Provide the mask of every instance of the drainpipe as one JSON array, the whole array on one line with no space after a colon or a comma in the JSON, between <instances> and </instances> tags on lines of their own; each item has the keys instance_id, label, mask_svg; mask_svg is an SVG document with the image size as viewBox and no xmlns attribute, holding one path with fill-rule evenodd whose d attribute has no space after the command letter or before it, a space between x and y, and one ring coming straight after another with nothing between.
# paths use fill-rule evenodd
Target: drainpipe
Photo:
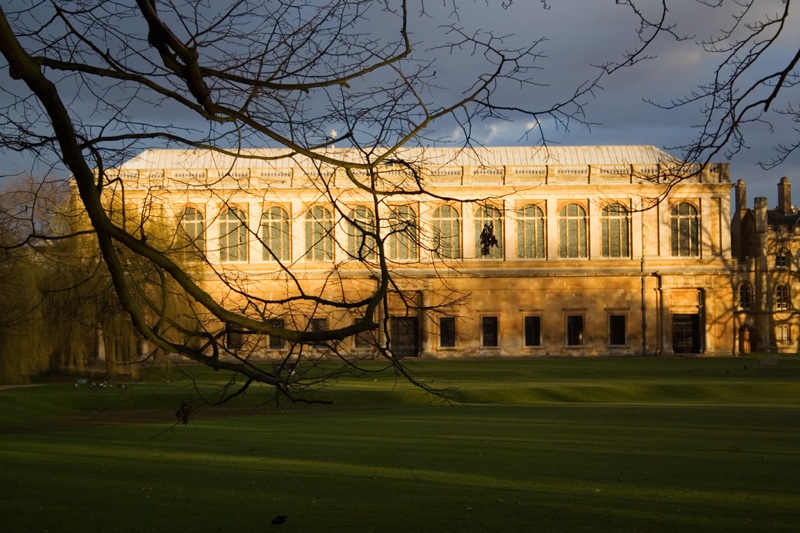
<instances>
[{"instance_id":1,"label":"drainpipe","mask_svg":"<svg viewBox=\"0 0 800 533\"><path fill-rule=\"evenodd\" d=\"M647 325L646 292L646 278L644 270L645 263L644 256L642 256L640 264L641 295L641 332L642 338L641 343L642 357L647 356Z\"/></svg>"},{"instance_id":2,"label":"drainpipe","mask_svg":"<svg viewBox=\"0 0 800 533\"><path fill-rule=\"evenodd\" d=\"M700 343L699 350L701 354L706 354L706 339L707 335L706 330L706 311L705 306L706 292L704 288L699 288L699 318L698 333L700 336Z\"/></svg>"},{"instance_id":3,"label":"drainpipe","mask_svg":"<svg viewBox=\"0 0 800 533\"><path fill-rule=\"evenodd\" d=\"M657 343L655 354L657 356L661 356L663 349L663 334L664 330L663 319L664 315L663 304L663 286L661 274L658 272L653 272L651 275L656 278L657 282L656 295L656 321Z\"/></svg>"}]
</instances>

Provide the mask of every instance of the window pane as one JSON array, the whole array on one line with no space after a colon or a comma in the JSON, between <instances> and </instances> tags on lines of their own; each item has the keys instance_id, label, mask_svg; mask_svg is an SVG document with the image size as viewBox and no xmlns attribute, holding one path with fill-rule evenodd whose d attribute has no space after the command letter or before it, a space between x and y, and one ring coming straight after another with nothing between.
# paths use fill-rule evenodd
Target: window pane
<instances>
[{"instance_id":1,"label":"window pane","mask_svg":"<svg viewBox=\"0 0 800 533\"><path fill-rule=\"evenodd\" d=\"M742 283L739 288L739 308L746 310L751 309L751 293L752 289L749 283Z\"/></svg>"},{"instance_id":2,"label":"window pane","mask_svg":"<svg viewBox=\"0 0 800 533\"><path fill-rule=\"evenodd\" d=\"M306 260L316 261L331 260L333 257L333 220L331 212L327 209L321 206L314 206L306 212L305 220L306 256Z\"/></svg>"},{"instance_id":3,"label":"window pane","mask_svg":"<svg viewBox=\"0 0 800 533\"><path fill-rule=\"evenodd\" d=\"M433 241L435 253L441 258L448 258L452 259L461 257L460 242L460 217L459 213L453 206L443 205L436 209L433 214Z\"/></svg>"},{"instance_id":4,"label":"window pane","mask_svg":"<svg viewBox=\"0 0 800 533\"><path fill-rule=\"evenodd\" d=\"M697 209L688 202L683 202L673 207L671 213L671 247L673 256L699 256L699 217Z\"/></svg>"},{"instance_id":5,"label":"window pane","mask_svg":"<svg viewBox=\"0 0 800 533\"><path fill-rule=\"evenodd\" d=\"M626 315L611 315L609 318L609 344L614 345L623 345L627 344L626 333Z\"/></svg>"},{"instance_id":6,"label":"window pane","mask_svg":"<svg viewBox=\"0 0 800 533\"><path fill-rule=\"evenodd\" d=\"M539 316L526 316L524 320L525 336L525 346L541 346L541 321Z\"/></svg>"},{"instance_id":7,"label":"window pane","mask_svg":"<svg viewBox=\"0 0 800 533\"><path fill-rule=\"evenodd\" d=\"M587 226L586 213L582 206L575 204L568 204L560 209L559 214L559 251L561 257L587 257Z\"/></svg>"},{"instance_id":8,"label":"window pane","mask_svg":"<svg viewBox=\"0 0 800 533\"><path fill-rule=\"evenodd\" d=\"M188 206L182 213L180 218L182 227L186 238L189 244L189 248L200 252L201 256L205 251L205 224L203 214L197 209Z\"/></svg>"},{"instance_id":9,"label":"window pane","mask_svg":"<svg viewBox=\"0 0 800 533\"><path fill-rule=\"evenodd\" d=\"M269 335L269 348L274 349L280 349L284 348L285 344L285 340L277 336ZM285 326L283 319L274 319L270 321L270 325L277 328L284 328Z\"/></svg>"},{"instance_id":10,"label":"window pane","mask_svg":"<svg viewBox=\"0 0 800 533\"><path fill-rule=\"evenodd\" d=\"M263 244L262 258L266 261L271 260L290 260L290 255L289 244L290 228L288 212L278 206L272 206L265 211L262 216L261 229L261 237Z\"/></svg>"},{"instance_id":11,"label":"window pane","mask_svg":"<svg viewBox=\"0 0 800 533\"><path fill-rule=\"evenodd\" d=\"M238 350L242 348L244 344L245 337L244 332L239 329L235 326L229 324L226 327L226 348L230 350Z\"/></svg>"},{"instance_id":12,"label":"window pane","mask_svg":"<svg viewBox=\"0 0 800 533\"><path fill-rule=\"evenodd\" d=\"M476 210L475 217L475 258L484 258L503 259L503 220L501 210L492 206L481 206ZM483 256L483 249L482 235L485 229L496 238L496 244L487 248L488 254Z\"/></svg>"},{"instance_id":13,"label":"window pane","mask_svg":"<svg viewBox=\"0 0 800 533\"><path fill-rule=\"evenodd\" d=\"M323 332L328 330L327 319L325 318L313 318L309 320L309 324L308 331L313 332ZM317 341L310 344L321 346L326 343L323 341Z\"/></svg>"},{"instance_id":14,"label":"window pane","mask_svg":"<svg viewBox=\"0 0 800 533\"><path fill-rule=\"evenodd\" d=\"M545 258L545 225L544 214L541 208L532 204L527 204L517 212L517 256L520 258Z\"/></svg>"},{"instance_id":15,"label":"window pane","mask_svg":"<svg viewBox=\"0 0 800 533\"><path fill-rule=\"evenodd\" d=\"M375 226L375 218L373 213L367 206L358 206L350 211L349 217L352 222L347 224L348 238L348 253L351 258L360 259L374 259L376 256L376 243L374 238L365 232L374 232Z\"/></svg>"},{"instance_id":16,"label":"window pane","mask_svg":"<svg viewBox=\"0 0 800 533\"><path fill-rule=\"evenodd\" d=\"M376 345L373 335L375 334L371 331L364 331L366 332L361 332L355 335L354 346L357 349L369 349Z\"/></svg>"},{"instance_id":17,"label":"window pane","mask_svg":"<svg viewBox=\"0 0 800 533\"><path fill-rule=\"evenodd\" d=\"M220 235L219 240L220 260L225 261L246 261L248 248L247 229L246 225L247 221L245 212L237 208L230 208L222 212L220 219Z\"/></svg>"},{"instance_id":18,"label":"window pane","mask_svg":"<svg viewBox=\"0 0 800 533\"><path fill-rule=\"evenodd\" d=\"M440 346L445 347L455 347L456 343L456 336L455 317L444 317L439 320L440 332Z\"/></svg>"},{"instance_id":19,"label":"window pane","mask_svg":"<svg viewBox=\"0 0 800 533\"><path fill-rule=\"evenodd\" d=\"M629 256L629 247L628 240L629 226L628 211L622 204L612 204L604 208L601 215L602 248L601 252L604 257L624 257Z\"/></svg>"},{"instance_id":20,"label":"window pane","mask_svg":"<svg viewBox=\"0 0 800 533\"><path fill-rule=\"evenodd\" d=\"M775 264L776 268L788 268L789 264L789 255L788 251L784 250L780 250L776 255L776 259Z\"/></svg>"},{"instance_id":21,"label":"window pane","mask_svg":"<svg viewBox=\"0 0 800 533\"><path fill-rule=\"evenodd\" d=\"M574 346L583 345L583 315L573 315L567 317L567 345Z\"/></svg>"},{"instance_id":22,"label":"window pane","mask_svg":"<svg viewBox=\"0 0 800 533\"><path fill-rule=\"evenodd\" d=\"M790 309L790 296L789 287L786 285L777 285L775 293L775 306L776 310L786 310Z\"/></svg>"},{"instance_id":23,"label":"window pane","mask_svg":"<svg viewBox=\"0 0 800 533\"><path fill-rule=\"evenodd\" d=\"M417 220L416 213L412 207L408 206L398 206L393 208L389 218L388 223L390 233L388 237L388 253L389 259L404 261L412 261L417 259L418 255Z\"/></svg>"},{"instance_id":24,"label":"window pane","mask_svg":"<svg viewBox=\"0 0 800 533\"><path fill-rule=\"evenodd\" d=\"M492 316L490 317L482 317L482 345L485 347L494 347L498 346L498 317Z\"/></svg>"}]
</instances>

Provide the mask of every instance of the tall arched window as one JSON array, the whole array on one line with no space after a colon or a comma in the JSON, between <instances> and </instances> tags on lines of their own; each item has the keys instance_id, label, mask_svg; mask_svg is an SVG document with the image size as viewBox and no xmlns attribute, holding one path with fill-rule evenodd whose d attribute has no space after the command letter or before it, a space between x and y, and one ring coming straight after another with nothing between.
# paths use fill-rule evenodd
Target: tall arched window
<instances>
[{"instance_id":1,"label":"tall arched window","mask_svg":"<svg viewBox=\"0 0 800 533\"><path fill-rule=\"evenodd\" d=\"M538 206L534 204L527 204L517 210L517 257L522 258L545 258L545 244L546 240L545 231L545 220L543 210Z\"/></svg>"},{"instance_id":2,"label":"tall arched window","mask_svg":"<svg viewBox=\"0 0 800 533\"><path fill-rule=\"evenodd\" d=\"M205 223L203 215L198 209L191 207L186 207L183 211L180 218L182 227L185 235L190 245L190 247L203 253L205 252Z\"/></svg>"},{"instance_id":3,"label":"tall arched window","mask_svg":"<svg viewBox=\"0 0 800 533\"><path fill-rule=\"evenodd\" d=\"M262 258L266 261L276 260L285 261L291 259L290 250L290 225L288 212L280 206L271 206L264 210L261 219L261 237L263 245Z\"/></svg>"},{"instance_id":4,"label":"tall arched window","mask_svg":"<svg viewBox=\"0 0 800 533\"><path fill-rule=\"evenodd\" d=\"M614 203L604 207L601 213L602 249L602 257L630 257L629 241L630 225L628 209L626 207L618 203Z\"/></svg>"},{"instance_id":5,"label":"tall arched window","mask_svg":"<svg viewBox=\"0 0 800 533\"><path fill-rule=\"evenodd\" d=\"M699 250L699 216L696 207L690 203L685 202L674 205L671 211L671 236L672 256L687 257L696 257L700 255Z\"/></svg>"},{"instance_id":6,"label":"tall arched window","mask_svg":"<svg viewBox=\"0 0 800 533\"><path fill-rule=\"evenodd\" d=\"M791 306L790 305L790 293L788 285L781 284L781 285L776 286L775 293L775 310L789 310Z\"/></svg>"},{"instance_id":7,"label":"tall arched window","mask_svg":"<svg viewBox=\"0 0 800 533\"><path fill-rule=\"evenodd\" d=\"M247 215L243 210L234 207L223 210L220 215L219 245L220 261L247 261L248 257L247 220Z\"/></svg>"},{"instance_id":8,"label":"tall arched window","mask_svg":"<svg viewBox=\"0 0 800 533\"><path fill-rule=\"evenodd\" d=\"M501 210L492 206L479 206L475 212L474 226L475 228L475 257L479 258L502 259L504 255L503 222L503 218ZM482 255L482 242L481 238L484 228L493 234L496 240L496 245L487 247L488 255Z\"/></svg>"},{"instance_id":9,"label":"tall arched window","mask_svg":"<svg viewBox=\"0 0 800 533\"><path fill-rule=\"evenodd\" d=\"M349 217L350 221L347 225L348 241L348 253L352 258L359 259L374 259L376 256L376 243L374 237L365 233L375 231L375 217L371 209L366 206L360 205L349 211Z\"/></svg>"},{"instance_id":10,"label":"tall arched window","mask_svg":"<svg viewBox=\"0 0 800 533\"><path fill-rule=\"evenodd\" d=\"M390 260L411 261L418 259L418 246L417 215L413 207L407 205L393 206L388 221L389 234L387 240L388 249L387 253Z\"/></svg>"},{"instance_id":11,"label":"tall arched window","mask_svg":"<svg viewBox=\"0 0 800 533\"><path fill-rule=\"evenodd\" d=\"M559 251L560 257L588 257L587 240L587 221L585 209L580 204L571 203L562 207L559 211Z\"/></svg>"},{"instance_id":12,"label":"tall arched window","mask_svg":"<svg viewBox=\"0 0 800 533\"><path fill-rule=\"evenodd\" d=\"M433 241L434 251L438 257L452 259L461 257L461 234L460 236L461 223L459 211L454 207L450 205L442 205L434 210L432 219L433 225Z\"/></svg>"},{"instance_id":13,"label":"tall arched window","mask_svg":"<svg viewBox=\"0 0 800 533\"><path fill-rule=\"evenodd\" d=\"M752 307L752 286L748 283L744 282L739 285L738 296L738 308L744 310L750 310Z\"/></svg>"},{"instance_id":14,"label":"tall arched window","mask_svg":"<svg viewBox=\"0 0 800 533\"><path fill-rule=\"evenodd\" d=\"M315 261L330 260L333 258L333 218L331 212L323 206L313 206L306 212L305 219L305 239L307 250L305 256L307 260Z\"/></svg>"}]
</instances>

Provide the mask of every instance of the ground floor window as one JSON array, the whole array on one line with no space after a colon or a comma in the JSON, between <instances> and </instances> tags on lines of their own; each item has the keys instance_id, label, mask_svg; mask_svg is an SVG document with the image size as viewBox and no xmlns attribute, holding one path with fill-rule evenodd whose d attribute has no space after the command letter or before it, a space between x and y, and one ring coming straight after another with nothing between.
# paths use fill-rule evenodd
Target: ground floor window
<instances>
[{"instance_id":1,"label":"ground floor window","mask_svg":"<svg viewBox=\"0 0 800 533\"><path fill-rule=\"evenodd\" d=\"M455 347L456 343L456 326L454 317L443 317L439 319L440 347Z\"/></svg>"},{"instance_id":2,"label":"ground floor window","mask_svg":"<svg viewBox=\"0 0 800 533\"><path fill-rule=\"evenodd\" d=\"M374 336L373 338L374 332L371 330L356 334L354 344L355 349L360 350L365 350L370 349L375 345Z\"/></svg>"},{"instance_id":3,"label":"ground floor window","mask_svg":"<svg viewBox=\"0 0 800 533\"><path fill-rule=\"evenodd\" d=\"M775 333L777 342L786 342L791 341L790 334L790 330L789 326L784 324L785 325L780 325L776 326Z\"/></svg>"},{"instance_id":4,"label":"ground floor window","mask_svg":"<svg viewBox=\"0 0 800 533\"><path fill-rule=\"evenodd\" d=\"M524 340L525 346L541 346L541 317L537 316L526 316L524 319Z\"/></svg>"},{"instance_id":5,"label":"ground floor window","mask_svg":"<svg viewBox=\"0 0 800 533\"><path fill-rule=\"evenodd\" d=\"M609 315L609 345L627 345L626 332L626 315Z\"/></svg>"},{"instance_id":6,"label":"ground floor window","mask_svg":"<svg viewBox=\"0 0 800 533\"><path fill-rule=\"evenodd\" d=\"M584 319L583 315L567 315L567 346L578 346L583 345L584 339Z\"/></svg>"},{"instance_id":7,"label":"ground floor window","mask_svg":"<svg viewBox=\"0 0 800 533\"><path fill-rule=\"evenodd\" d=\"M225 339L226 343L226 348L230 350L240 350L244 346L244 342L245 334L241 329L237 329L235 325L229 324L226 327L226 335Z\"/></svg>"},{"instance_id":8,"label":"ground floor window","mask_svg":"<svg viewBox=\"0 0 800 533\"><path fill-rule=\"evenodd\" d=\"M482 346L487 347L496 347L499 345L498 336L498 317L494 316L485 316L481 318L482 334Z\"/></svg>"},{"instance_id":9,"label":"ground floor window","mask_svg":"<svg viewBox=\"0 0 800 533\"><path fill-rule=\"evenodd\" d=\"M327 318L311 318L309 324L309 330L312 332L318 332L327 331Z\"/></svg>"},{"instance_id":10,"label":"ground floor window","mask_svg":"<svg viewBox=\"0 0 800 533\"><path fill-rule=\"evenodd\" d=\"M327 319L325 318L313 318L309 320L309 325L308 330L311 332L323 332L328 330ZM326 344L322 341L316 341L311 344L319 346Z\"/></svg>"},{"instance_id":11,"label":"ground floor window","mask_svg":"<svg viewBox=\"0 0 800 533\"><path fill-rule=\"evenodd\" d=\"M279 337L274 335L270 335L268 343L270 349L283 349L285 346L285 340ZM279 328L283 329L285 326L284 319L274 319L269 321L272 327Z\"/></svg>"}]
</instances>

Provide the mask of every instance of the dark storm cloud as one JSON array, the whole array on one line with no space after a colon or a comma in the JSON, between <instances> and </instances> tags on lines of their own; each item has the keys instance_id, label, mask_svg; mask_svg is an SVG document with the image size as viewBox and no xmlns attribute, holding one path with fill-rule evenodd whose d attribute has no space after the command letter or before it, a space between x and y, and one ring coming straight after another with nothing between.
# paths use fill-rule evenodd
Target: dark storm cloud
<instances>
[{"instance_id":1,"label":"dark storm cloud","mask_svg":"<svg viewBox=\"0 0 800 533\"><path fill-rule=\"evenodd\" d=\"M717 9L689 0L670 3L669 22L674 23L680 40L663 35L648 52L652 57L601 81L601 89L584 99L588 128L572 121L569 131L546 120L540 124L551 141L568 144L650 144L669 149L691 142L703 120L701 103L669 110L662 107L691 94L699 86L710 82L721 55L706 53L700 43L718 37L733 24L733 11L741 8L731 2ZM506 87L497 95L496 101L515 102L541 108L563 99L582 83L595 78L598 65L619 61L638 45L637 24L630 10L611 1L594 2L562 0L550 3L550 9L543 10L538 2L514 2L511 9L501 10L495 2L488 6L484 2L467 3L462 6L460 23L465 27L492 29L497 36L501 30L509 43L521 43L544 39L537 51L546 56L537 60L535 78L540 85L522 88ZM773 148L777 142L787 142L792 125L788 117L772 116L772 129L763 124L754 124L745 130L748 147L732 159L732 179L744 178L748 182L750 196L768 196L774 204L775 185L782 175L793 176L800 183L800 163L796 158L771 171L763 171L756 163L769 161L774 157ZM538 140L535 135L526 139L523 135L531 121L521 117L512 121L494 120L475 127L472 134L481 142L490 145L518 144ZM798 47L796 32L790 32L770 53L776 63L765 65L764 72L794 54ZM752 11L753 19L782 11L783 3L779 0L757 2ZM471 74L466 62L444 68L456 79ZM650 2L649 6L641 3L650 15L660 2ZM800 18L795 15L789 26L800 27ZM787 101L778 101L776 107L787 105ZM725 155L718 155L715 160L724 160Z\"/></svg>"}]
</instances>

